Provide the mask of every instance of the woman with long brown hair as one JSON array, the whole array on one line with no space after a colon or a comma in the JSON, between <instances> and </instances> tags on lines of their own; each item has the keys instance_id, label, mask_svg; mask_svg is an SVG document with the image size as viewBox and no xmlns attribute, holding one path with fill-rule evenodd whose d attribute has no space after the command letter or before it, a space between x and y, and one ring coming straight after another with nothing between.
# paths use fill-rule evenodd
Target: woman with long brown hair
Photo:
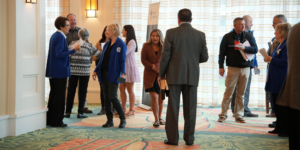
<instances>
[{"instance_id":1,"label":"woman with long brown hair","mask_svg":"<svg viewBox=\"0 0 300 150\"><path fill-rule=\"evenodd\" d=\"M159 125L163 125L166 123L165 122L161 117L163 106L163 104L160 95L160 85L157 79L158 78L159 68L159 62L160 60L163 43L164 38L162 32L158 29L154 29L150 34L150 39L145 43L144 43L141 54L141 61L145 68L144 71L144 83L145 91L150 93L151 99L151 105L152 109L155 119L155 121L153 125L155 127L159 127Z\"/></svg>"}]
</instances>

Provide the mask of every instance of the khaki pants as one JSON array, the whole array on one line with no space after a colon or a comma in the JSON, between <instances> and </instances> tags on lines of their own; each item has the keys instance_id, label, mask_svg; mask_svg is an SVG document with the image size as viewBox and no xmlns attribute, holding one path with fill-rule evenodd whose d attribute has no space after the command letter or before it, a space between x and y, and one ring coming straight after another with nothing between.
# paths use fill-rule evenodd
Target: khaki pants
<instances>
[{"instance_id":1,"label":"khaki pants","mask_svg":"<svg viewBox=\"0 0 300 150\"><path fill-rule=\"evenodd\" d=\"M241 118L243 118L242 117L244 113L244 106L243 102L244 98L244 94L248 80L250 72L250 67L242 68L232 67L228 67L228 71L227 76L225 82L226 90L225 90L223 99L222 104L222 111L220 115L219 113L219 117L222 117L227 118L227 112L229 108L229 105L231 101L233 92L235 88L236 85L237 87L235 101L234 115L236 119Z\"/></svg>"}]
</instances>

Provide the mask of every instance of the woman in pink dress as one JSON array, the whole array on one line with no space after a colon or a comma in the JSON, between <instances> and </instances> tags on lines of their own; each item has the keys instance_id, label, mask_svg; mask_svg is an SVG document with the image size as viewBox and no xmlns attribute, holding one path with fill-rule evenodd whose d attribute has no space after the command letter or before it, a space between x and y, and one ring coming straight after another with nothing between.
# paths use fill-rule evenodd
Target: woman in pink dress
<instances>
[{"instance_id":1,"label":"woman in pink dress","mask_svg":"<svg viewBox=\"0 0 300 150\"><path fill-rule=\"evenodd\" d=\"M138 48L136 40L135 31L132 25L125 25L123 28L122 33L123 37L127 38L125 42L127 46L126 61L126 83L121 83L119 87L120 91L122 106L123 110L126 115L126 116L130 116L134 115L135 96L134 91L134 83L136 82L140 82L140 79L138 69L136 63L135 56L135 52L137 52ZM125 90L126 88L127 90L129 95L130 107L129 111L126 113L126 106L127 96Z\"/></svg>"}]
</instances>

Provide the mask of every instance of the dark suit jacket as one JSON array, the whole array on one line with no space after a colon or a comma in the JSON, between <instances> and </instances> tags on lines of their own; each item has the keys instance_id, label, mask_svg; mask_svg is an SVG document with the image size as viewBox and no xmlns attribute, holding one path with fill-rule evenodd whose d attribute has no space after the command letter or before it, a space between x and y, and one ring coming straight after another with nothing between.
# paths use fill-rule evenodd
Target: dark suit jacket
<instances>
[{"instance_id":1,"label":"dark suit jacket","mask_svg":"<svg viewBox=\"0 0 300 150\"><path fill-rule=\"evenodd\" d=\"M144 71L144 78L143 78L145 89L151 88L152 87L156 77L158 77L158 73L151 69L153 64L155 64L158 68L159 64L159 61L161 56L161 52L160 50L156 56L155 52L153 50L152 45L144 43L141 53L141 61L145 68Z\"/></svg>"},{"instance_id":2,"label":"dark suit jacket","mask_svg":"<svg viewBox=\"0 0 300 150\"><path fill-rule=\"evenodd\" d=\"M208 59L208 51L207 51L205 35L204 33L195 29L188 23L182 23L179 27L167 30L162 52L160 63L160 67L159 76L162 77L166 76L168 84L183 84L187 85L198 86L199 78L199 71L200 73L199 63L206 62Z\"/></svg>"}]
</instances>

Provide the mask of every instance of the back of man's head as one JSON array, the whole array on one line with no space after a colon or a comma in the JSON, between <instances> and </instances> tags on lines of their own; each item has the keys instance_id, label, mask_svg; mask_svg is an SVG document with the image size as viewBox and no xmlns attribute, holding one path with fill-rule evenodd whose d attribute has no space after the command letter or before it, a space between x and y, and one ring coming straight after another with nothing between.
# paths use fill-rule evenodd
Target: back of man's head
<instances>
[{"instance_id":1,"label":"back of man's head","mask_svg":"<svg viewBox=\"0 0 300 150\"><path fill-rule=\"evenodd\" d=\"M280 19L282 23L287 23L287 18L284 16L286 15L280 14L273 17L276 18Z\"/></svg>"},{"instance_id":2,"label":"back of man's head","mask_svg":"<svg viewBox=\"0 0 300 150\"><path fill-rule=\"evenodd\" d=\"M181 9L178 13L178 17L180 21L185 22L191 22L192 18L192 13L189 9L183 8L185 9Z\"/></svg>"}]
</instances>

